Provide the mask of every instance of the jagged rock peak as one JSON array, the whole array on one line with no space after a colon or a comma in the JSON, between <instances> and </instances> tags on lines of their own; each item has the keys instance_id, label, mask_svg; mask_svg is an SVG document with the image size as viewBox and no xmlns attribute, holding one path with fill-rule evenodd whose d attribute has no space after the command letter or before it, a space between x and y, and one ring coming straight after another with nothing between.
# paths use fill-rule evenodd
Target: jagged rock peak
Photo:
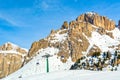
<instances>
[{"instance_id":1,"label":"jagged rock peak","mask_svg":"<svg viewBox=\"0 0 120 80\"><path fill-rule=\"evenodd\" d=\"M88 12L86 13L81 15L75 20L78 22L87 22L98 27L101 27L107 30L109 30L109 31L114 29L115 27L115 22L113 20L109 19L108 18L104 16L100 16L100 15L94 12Z\"/></svg>"},{"instance_id":2,"label":"jagged rock peak","mask_svg":"<svg viewBox=\"0 0 120 80\"><path fill-rule=\"evenodd\" d=\"M15 44L10 42L6 42L6 43L1 46L0 45L0 50L6 51L11 50L16 50L20 48L26 52L28 52L28 50L24 48L22 48Z\"/></svg>"},{"instance_id":3,"label":"jagged rock peak","mask_svg":"<svg viewBox=\"0 0 120 80\"><path fill-rule=\"evenodd\" d=\"M112 20L104 16L100 16L98 13L92 12L87 12L83 14L81 14L81 15L77 17L77 19L68 23L69 22L65 21L64 22L61 29L75 28L72 26L75 26L79 24L80 25L86 24L82 27L85 27L85 25L90 24L91 24L98 27L104 28L104 29L109 31L114 29L115 27L115 22Z\"/></svg>"},{"instance_id":4,"label":"jagged rock peak","mask_svg":"<svg viewBox=\"0 0 120 80\"><path fill-rule=\"evenodd\" d=\"M11 42L7 42L4 44L9 44L17 46L17 45Z\"/></svg>"},{"instance_id":5,"label":"jagged rock peak","mask_svg":"<svg viewBox=\"0 0 120 80\"><path fill-rule=\"evenodd\" d=\"M69 25L67 21L64 21L64 22L61 29L68 29L69 27Z\"/></svg>"},{"instance_id":6,"label":"jagged rock peak","mask_svg":"<svg viewBox=\"0 0 120 80\"><path fill-rule=\"evenodd\" d=\"M87 12L84 14L94 15L98 14L97 13L92 11L93 12Z\"/></svg>"},{"instance_id":7,"label":"jagged rock peak","mask_svg":"<svg viewBox=\"0 0 120 80\"><path fill-rule=\"evenodd\" d=\"M19 46L15 44L10 42L7 42L3 45L7 45L5 46L6 48L9 44L11 47L17 47Z\"/></svg>"}]
</instances>

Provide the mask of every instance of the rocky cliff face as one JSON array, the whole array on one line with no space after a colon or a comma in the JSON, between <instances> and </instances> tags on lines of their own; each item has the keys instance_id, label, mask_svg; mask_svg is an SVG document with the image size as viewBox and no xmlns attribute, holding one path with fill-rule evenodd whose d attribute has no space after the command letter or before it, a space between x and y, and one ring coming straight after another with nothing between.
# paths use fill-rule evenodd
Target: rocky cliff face
<instances>
[{"instance_id":1,"label":"rocky cliff face","mask_svg":"<svg viewBox=\"0 0 120 80\"><path fill-rule=\"evenodd\" d=\"M26 56L27 54L27 50L19 47L18 46L13 44L9 42L7 43L3 44L5 45L0 46L0 78L4 77L14 72L19 69L24 65Z\"/></svg>"},{"instance_id":2,"label":"rocky cliff face","mask_svg":"<svg viewBox=\"0 0 120 80\"><path fill-rule=\"evenodd\" d=\"M111 31L111 30L115 29L115 22L111 20L104 16L101 16L96 13L89 12L81 15L75 20L68 23L69 22L65 21L60 29L56 30L57 31L52 30L50 34L47 38L34 42L31 47L29 51L29 55L28 56L32 58L34 56L37 54L37 51L43 48L52 47L58 48L59 50L58 57L63 56L64 56L64 59L60 60L65 63L70 56L72 60L74 62L76 62L77 59L82 58L80 57L84 55L84 53L87 54L97 51L102 52L102 50L96 45L98 44L92 44L92 46L91 47L91 43L89 39L92 37L92 32L94 32L94 31L98 33L102 36L102 35L106 35L113 39L114 39L113 34Z\"/></svg>"},{"instance_id":3,"label":"rocky cliff face","mask_svg":"<svg viewBox=\"0 0 120 80\"><path fill-rule=\"evenodd\" d=\"M115 22L111 20L104 16L101 16L96 13L89 12L84 14L83 14L77 18L77 19L78 22L83 21L88 22L96 26L104 28L106 30L113 30L115 27Z\"/></svg>"}]
</instances>

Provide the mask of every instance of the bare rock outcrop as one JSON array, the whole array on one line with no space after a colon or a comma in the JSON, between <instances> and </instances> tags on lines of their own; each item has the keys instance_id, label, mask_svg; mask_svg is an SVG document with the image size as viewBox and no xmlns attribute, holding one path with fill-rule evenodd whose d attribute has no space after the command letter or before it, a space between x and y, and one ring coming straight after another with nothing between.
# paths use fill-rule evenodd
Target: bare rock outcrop
<instances>
[{"instance_id":1,"label":"bare rock outcrop","mask_svg":"<svg viewBox=\"0 0 120 80\"><path fill-rule=\"evenodd\" d=\"M19 55L12 53L8 54L0 54L0 78L7 76L12 73L16 71L22 67L23 65L23 60L22 62L23 58L23 57Z\"/></svg>"},{"instance_id":2,"label":"bare rock outcrop","mask_svg":"<svg viewBox=\"0 0 120 80\"><path fill-rule=\"evenodd\" d=\"M24 65L26 57L27 57L27 50L24 49L19 47L18 46L13 44L9 42L7 43L6 43L2 46L0 46L0 78L2 78L9 75L10 74L16 71L22 67Z\"/></svg>"},{"instance_id":3,"label":"bare rock outcrop","mask_svg":"<svg viewBox=\"0 0 120 80\"><path fill-rule=\"evenodd\" d=\"M47 47L48 47L48 41L44 39L41 40L37 42L34 42L31 47L29 51L28 57L30 58L34 56L35 56L35 54L38 50L43 48L43 49Z\"/></svg>"},{"instance_id":4,"label":"bare rock outcrop","mask_svg":"<svg viewBox=\"0 0 120 80\"><path fill-rule=\"evenodd\" d=\"M67 21L64 21L63 26L62 24L62 29L68 29L69 27L69 25Z\"/></svg>"},{"instance_id":5,"label":"bare rock outcrop","mask_svg":"<svg viewBox=\"0 0 120 80\"><path fill-rule=\"evenodd\" d=\"M99 47L95 45L93 45L93 46L90 50L88 55L86 56L93 56L95 52L96 53L100 53L101 51Z\"/></svg>"},{"instance_id":6,"label":"bare rock outcrop","mask_svg":"<svg viewBox=\"0 0 120 80\"><path fill-rule=\"evenodd\" d=\"M111 20L104 16L101 16L96 13L89 12L85 14L83 14L76 19L79 23L80 22L83 21L88 22L98 27L101 27L105 29L106 30L113 30L115 27L115 22Z\"/></svg>"}]
</instances>

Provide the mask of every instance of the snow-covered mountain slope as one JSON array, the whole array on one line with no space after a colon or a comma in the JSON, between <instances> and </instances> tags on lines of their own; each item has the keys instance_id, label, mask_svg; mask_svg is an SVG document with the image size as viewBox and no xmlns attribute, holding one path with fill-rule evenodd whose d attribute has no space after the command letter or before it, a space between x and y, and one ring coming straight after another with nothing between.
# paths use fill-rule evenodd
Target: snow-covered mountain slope
<instances>
[{"instance_id":1,"label":"snow-covered mountain slope","mask_svg":"<svg viewBox=\"0 0 120 80\"><path fill-rule=\"evenodd\" d=\"M5 80L14 80L12 79L17 78L21 76L24 77L37 74L42 73L46 73L46 58L42 57L43 56L48 53L51 55L52 55L49 59L49 72L51 72L63 70L69 70L71 66L73 63L71 60L69 60L65 63L63 63L58 59L61 57L56 58L56 54L59 50L55 48L51 47L47 47L49 48L39 50L38 53L39 54L35 57L27 64L22 68L17 71L6 78Z\"/></svg>"},{"instance_id":2,"label":"snow-covered mountain slope","mask_svg":"<svg viewBox=\"0 0 120 80\"><path fill-rule=\"evenodd\" d=\"M114 38L109 37L111 36L106 35L102 35L99 33L95 31L92 32L92 36L90 38L88 37L84 34L84 35L88 40L90 44L89 48L88 49L87 53L89 53L90 48L94 47L92 46L94 45L98 46L101 50L103 52L110 51L114 51L117 50L115 49L119 47L118 46L120 43L120 32L118 28L113 29L115 30L110 31L108 31L112 33ZM114 48L112 47L111 49L110 46L114 46Z\"/></svg>"},{"instance_id":3,"label":"snow-covered mountain slope","mask_svg":"<svg viewBox=\"0 0 120 80\"><path fill-rule=\"evenodd\" d=\"M3 79L1 80L27 80L25 79L30 80L119 80L120 78L119 79L120 73L120 66L118 71L113 71L115 72L111 71L99 71L101 72L97 71L93 71L81 70L72 70L60 71L47 73L42 74L44 73L39 74L41 73L37 74L33 74L28 76L26 76L15 77L15 75L12 75L13 78L7 77L9 78Z\"/></svg>"}]
</instances>

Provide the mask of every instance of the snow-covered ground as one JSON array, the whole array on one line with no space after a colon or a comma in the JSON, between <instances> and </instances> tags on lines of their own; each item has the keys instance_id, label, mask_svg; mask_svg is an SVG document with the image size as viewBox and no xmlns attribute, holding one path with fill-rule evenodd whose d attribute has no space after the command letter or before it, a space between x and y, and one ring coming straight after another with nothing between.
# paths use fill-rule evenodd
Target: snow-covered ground
<instances>
[{"instance_id":1,"label":"snow-covered ground","mask_svg":"<svg viewBox=\"0 0 120 80\"><path fill-rule=\"evenodd\" d=\"M24 77L21 76L21 78L5 79L2 80L120 80L120 71L113 71L115 72L111 71L93 71L79 70L68 70L66 71L52 72L48 73L36 74Z\"/></svg>"}]
</instances>

